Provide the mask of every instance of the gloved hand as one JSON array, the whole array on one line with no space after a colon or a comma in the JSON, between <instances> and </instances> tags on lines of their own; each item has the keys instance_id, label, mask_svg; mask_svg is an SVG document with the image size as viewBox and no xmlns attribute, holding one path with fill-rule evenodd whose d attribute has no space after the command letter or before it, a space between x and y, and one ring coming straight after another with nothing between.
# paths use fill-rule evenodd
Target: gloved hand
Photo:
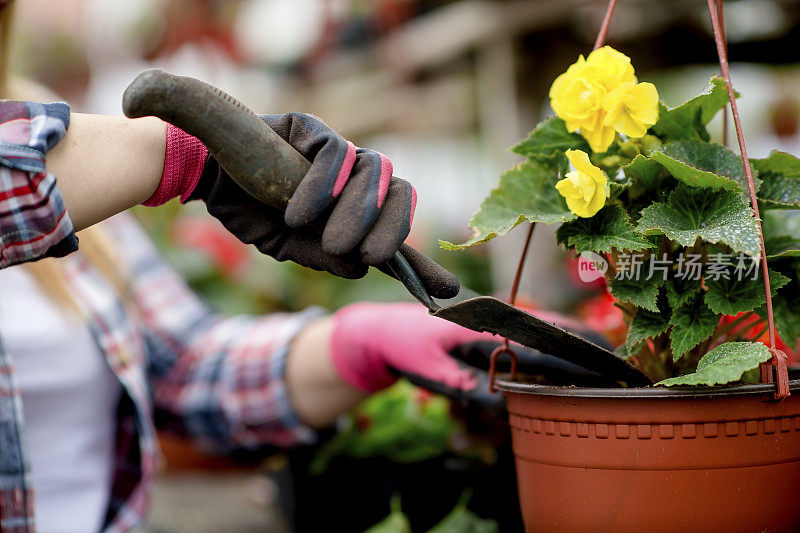
<instances>
[{"instance_id":1,"label":"gloved hand","mask_svg":"<svg viewBox=\"0 0 800 533\"><path fill-rule=\"evenodd\" d=\"M319 119L310 115L292 113L261 116L269 126L311 162L311 167L292 197L285 213L251 197L230 178L196 138L173 126L168 126L165 172L159 189L144 205L158 205L177 195L184 201L199 199L204 201L210 214L218 219L239 239L280 261L289 260L308 267L350 279L364 277L369 265L382 266L399 248L416 272L432 296L449 299L457 294L460 285L454 276L429 258L402 244L410 231L417 195L409 182L392 177L392 164L386 157L375 151L355 147ZM321 236L308 225L327 219Z\"/></svg>"},{"instance_id":2,"label":"gloved hand","mask_svg":"<svg viewBox=\"0 0 800 533\"><path fill-rule=\"evenodd\" d=\"M503 339L488 333L479 333L429 315L424 307L417 304L387 304L357 303L343 308L333 315L334 327L330 343L331 359L340 376L348 383L367 392L374 392L390 386L402 375L415 384L465 403L474 402L495 413L502 411L504 400L502 394L488 392L488 371L490 355ZM576 365L513 343L512 348L518 357L517 372L541 376L552 384L614 385L613 381ZM533 312L538 316L603 346L609 345L602 337L574 320L556 314ZM499 364L508 364L505 359Z\"/></svg>"}]
</instances>

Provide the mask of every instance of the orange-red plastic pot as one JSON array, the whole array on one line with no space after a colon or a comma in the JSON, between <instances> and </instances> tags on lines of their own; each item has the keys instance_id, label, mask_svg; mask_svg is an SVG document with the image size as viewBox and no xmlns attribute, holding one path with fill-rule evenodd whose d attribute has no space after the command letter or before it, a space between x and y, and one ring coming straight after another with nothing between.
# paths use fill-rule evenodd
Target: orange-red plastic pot
<instances>
[{"instance_id":1,"label":"orange-red plastic pot","mask_svg":"<svg viewBox=\"0 0 800 533\"><path fill-rule=\"evenodd\" d=\"M690 391L654 388L640 389L597 389L543 386L507 381L497 381L507 397L523 519L529 532L695 532L800 532L800 379L789 382L794 395L780 403L771 399L772 385L750 385Z\"/></svg>"}]
</instances>

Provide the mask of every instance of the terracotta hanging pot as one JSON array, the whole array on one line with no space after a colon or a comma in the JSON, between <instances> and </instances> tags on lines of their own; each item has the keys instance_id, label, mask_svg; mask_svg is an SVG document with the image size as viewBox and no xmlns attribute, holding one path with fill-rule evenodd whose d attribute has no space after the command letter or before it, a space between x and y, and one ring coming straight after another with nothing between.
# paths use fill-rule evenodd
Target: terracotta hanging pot
<instances>
[{"instance_id":1,"label":"terracotta hanging pot","mask_svg":"<svg viewBox=\"0 0 800 533\"><path fill-rule=\"evenodd\" d=\"M522 513L528 532L669 532L682 530L696 532L800 532L800 393L780 402L773 400L774 385L751 385L694 390L640 389L599 389L543 386L511 381L497 381L507 398ZM800 379L789 382L792 391L800 390Z\"/></svg>"}]
</instances>

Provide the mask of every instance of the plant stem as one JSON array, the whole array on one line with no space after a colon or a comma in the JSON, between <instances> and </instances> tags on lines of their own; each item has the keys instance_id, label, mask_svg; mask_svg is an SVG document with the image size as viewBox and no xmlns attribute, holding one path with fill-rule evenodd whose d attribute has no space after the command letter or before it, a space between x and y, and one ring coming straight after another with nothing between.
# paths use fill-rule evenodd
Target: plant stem
<instances>
[{"instance_id":1,"label":"plant stem","mask_svg":"<svg viewBox=\"0 0 800 533\"><path fill-rule=\"evenodd\" d=\"M758 231L761 257L760 259L766 298L766 311L769 335L769 346L773 356L776 349L776 334L774 324L771 286L769 276L766 248L754 181L753 171L750 165L744 138L734 90L728 63L726 39L720 18L721 10L719 6L723 0L707 0L718 53L722 76L725 82L729 98L730 107L738 142L742 165L748 188L749 195Z\"/></svg>"}]
</instances>

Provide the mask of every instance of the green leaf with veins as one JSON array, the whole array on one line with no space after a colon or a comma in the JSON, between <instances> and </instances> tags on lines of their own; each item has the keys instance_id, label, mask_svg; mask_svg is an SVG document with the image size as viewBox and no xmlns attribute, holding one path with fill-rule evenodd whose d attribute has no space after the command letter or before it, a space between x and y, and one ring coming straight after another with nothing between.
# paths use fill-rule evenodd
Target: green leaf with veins
<instances>
[{"instance_id":1,"label":"green leaf with veins","mask_svg":"<svg viewBox=\"0 0 800 533\"><path fill-rule=\"evenodd\" d=\"M655 134L668 140L697 139L707 141L709 137L705 127L719 110L723 108L728 102L728 95L724 80L716 76L711 78L705 89L697 96L674 108L669 109L661 103L658 122L651 128Z\"/></svg>"},{"instance_id":2,"label":"green leaf with veins","mask_svg":"<svg viewBox=\"0 0 800 533\"><path fill-rule=\"evenodd\" d=\"M628 164L622 167L623 172L629 179L640 183L646 189L654 189L661 180L660 175L663 167L658 163L649 159L643 155L639 154Z\"/></svg>"},{"instance_id":3,"label":"green leaf with veins","mask_svg":"<svg viewBox=\"0 0 800 533\"><path fill-rule=\"evenodd\" d=\"M756 368L762 363L768 361L771 357L769 350L764 344L753 342L729 342L720 345L703 356L698 363L696 373L666 379L654 384L658 386L695 385L703 385L710 386L729 383L740 380L745 373Z\"/></svg>"},{"instance_id":4,"label":"green leaf with veins","mask_svg":"<svg viewBox=\"0 0 800 533\"><path fill-rule=\"evenodd\" d=\"M774 174L767 174L763 176L763 182L759 196L759 198L766 208L781 209L795 209L800 208L800 178L788 178Z\"/></svg>"},{"instance_id":5,"label":"green leaf with veins","mask_svg":"<svg viewBox=\"0 0 800 533\"><path fill-rule=\"evenodd\" d=\"M539 222L550 224L572 220L577 217L568 210L564 199L554 187L559 177L554 171L539 163L527 161L504 173L501 177L498 185L482 203L478 212L471 218L470 225L473 230L473 236L465 243L458 245L439 240L441 247L447 250L457 250L484 243L497 236L502 236L526 219L532 222Z\"/></svg>"},{"instance_id":6,"label":"green leaf with veins","mask_svg":"<svg viewBox=\"0 0 800 533\"><path fill-rule=\"evenodd\" d=\"M629 357L636 355L641 344L645 340L654 338L666 332L670 328L669 314L668 309L662 304L662 309L658 312L654 312L643 309L638 309L629 326L625 345Z\"/></svg>"},{"instance_id":7,"label":"green leaf with veins","mask_svg":"<svg viewBox=\"0 0 800 533\"><path fill-rule=\"evenodd\" d=\"M759 255L760 249L758 227L751 208L743 202L735 192L723 190L716 191L680 185L669 196L667 203L656 202L642 210L637 229L647 235L662 234L684 246L692 246L699 237L710 243L727 245L735 252L740 252L754 257Z\"/></svg>"},{"instance_id":8,"label":"green leaf with veins","mask_svg":"<svg viewBox=\"0 0 800 533\"><path fill-rule=\"evenodd\" d=\"M765 208L782 209L793 209L800 208L800 159L789 154L773 150L766 159L752 159L751 162L754 168L758 171L763 183L758 195Z\"/></svg>"},{"instance_id":9,"label":"green leaf with veins","mask_svg":"<svg viewBox=\"0 0 800 533\"><path fill-rule=\"evenodd\" d=\"M739 191L744 201L749 201L748 188L740 157L730 150L720 145L694 140L687 140L668 144L651 154L650 158L662 164L676 179L693 187L708 188L714 190L725 189ZM760 185L760 181L755 177L754 182L757 191Z\"/></svg>"},{"instance_id":10,"label":"green leaf with veins","mask_svg":"<svg viewBox=\"0 0 800 533\"><path fill-rule=\"evenodd\" d=\"M774 173L789 178L800 178L800 159L790 154L776 150L772 150L767 158L757 159L751 159L751 164L761 173Z\"/></svg>"},{"instance_id":11,"label":"green leaf with veins","mask_svg":"<svg viewBox=\"0 0 800 533\"><path fill-rule=\"evenodd\" d=\"M618 197L620 193L629 188L633 183L631 179L626 175L621 172L615 175L609 175L609 179L608 183L611 191L611 196L614 198Z\"/></svg>"},{"instance_id":12,"label":"green leaf with veins","mask_svg":"<svg viewBox=\"0 0 800 533\"><path fill-rule=\"evenodd\" d=\"M563 224L556 232L557 241L570 249L574 249L579 253L584 251L603 252L610 252L615 249L620 250L639 251L656 247L652 243L636 231L627 213L620 207L616 205L607 205L591 218L580 218Z\"/></svg>"},{"instance_id":13,"label":"green leaf with veins","mask_svg":"<svg viewBox=\"0 0 800 533\"><path fill-rule=\"evenodd\" d=\"M639 308L643 308L654 312L658 312L657 301L660 288L665 282L662 275L655 275L649 276L649 270L648 263L643 263L641 269L641 275L633 277L636 279L625 279L618 277L612 280L610 284L610 288L611 292L616 299L621 302L627 302L632 304Z\"/></svg>"},{"instance_id":14,"label":"green leaf with veins","mask_svg":"<svg viewBox=\"0 0 800 533\"><path fill-rule=\"evenodd\" d=\"M665 140L698 139L704 141L710 140L710 136L702 121L702 112L699 108L687 109L679 114L670 113L671 110L663 102L659 102L659 120L651 129L652 133Z\"/></svg>"},{"instance_id":15,"label":"green leaf with veins","mask_svg":"<svg viewBox=\"0 0 800 533\"><path fill-rule=\"evenodd\" d=\"M706 277L705 281L708 291L705 295L705 302L714 313L730 315L751 311L765 304L766 300L763 280L760 274L756 280L750 276L746 279L738 279L736 271L731 268L730 279L710 279ZM769 271L771 292L774 297L779 289L789 283L790 279L782 274L771 269ZM758 272L762 272L759 267Z\"/></svg>"},{"instance_id":16,"label":"green leaf with veins","mask_svg":"<svg viewBox=\"0 0 800 533\"><path fill-rule=\"evenodd\" d=\"M683 305L674 310L671 320L672 328L670 333L673 361L677 361L687 352L712 335L719 322L719 317L704 304L701 295L697 294L690 299Z\"/></svg>"},{"instance_id":17,"label":"green leaf with veins","mask_svg":"<svg viewBox=\"0 0 800 533\"><path fill-rule=\"evenodd\" d=\"M701 288L700 281L696 279L691 279L691 277L680 277L672 276L667 279L665 284L667 301L672 309L680 307L692 298Z\"/></svg>"},{"instance_id":18,"label":"green leaf with veins","mask_svg":"<svg viewBox=\"0 0 800 533\"><path fill-rule=\"evenodd\" d=\"M568 132L564 121L556 117L551 117L539 123L535 129L528 134L526 138L511 150L516 153L534 160L547 162L564 157L564 152L568 149L576 149L591 153L588 143L580 134Z\"/></svg>"}]
</instances>

